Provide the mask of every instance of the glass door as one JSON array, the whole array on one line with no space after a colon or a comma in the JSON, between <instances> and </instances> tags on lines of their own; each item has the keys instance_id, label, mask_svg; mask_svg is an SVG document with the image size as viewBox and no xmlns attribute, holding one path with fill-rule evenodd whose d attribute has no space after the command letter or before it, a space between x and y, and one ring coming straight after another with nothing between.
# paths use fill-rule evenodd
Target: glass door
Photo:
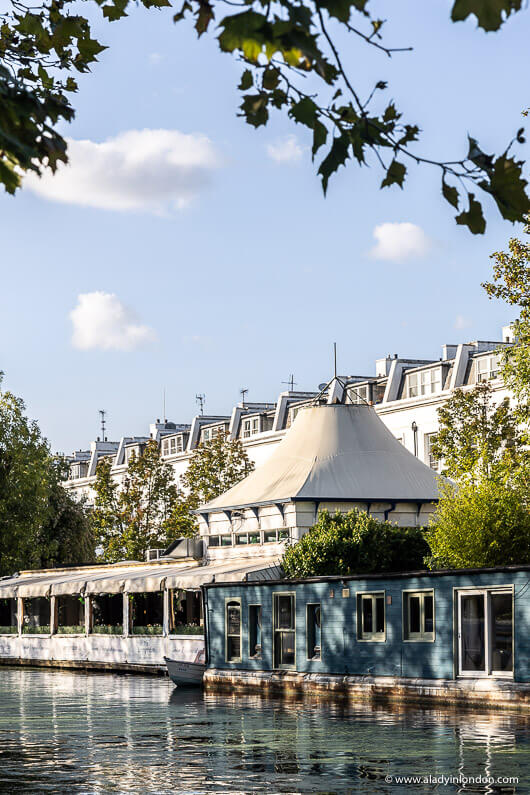
<instances>
[{"instance_id":1,"label":"glass door","mask_svg":"<svg viewBox=\"0 0 530 795\"><path fill-rule=\"evenodd\" d=\"M463 676L511 676L513 672L513 616L512 591L485 589L473 591L458 591L458 652L459 674Z\"/></svg>"},{"instance_id":2,"label":"glass door","mask_svg":"<svg viewBox=\"0 0 530 795\"><path fill-rule=\"evenodd\" d=\"M486 675L486 592L459 592L459 669L461 674L480 675Z\"/></svg>"},{"instance_id":3,"label":"glass door","mask_svg":"<svg viewBox=\"0 0 530 795\"><path fill-rule=\"evenodd\" d=\"M295 596L292 594L274 594L274 668L295 668Z\"/></svg>"}]
</instances>

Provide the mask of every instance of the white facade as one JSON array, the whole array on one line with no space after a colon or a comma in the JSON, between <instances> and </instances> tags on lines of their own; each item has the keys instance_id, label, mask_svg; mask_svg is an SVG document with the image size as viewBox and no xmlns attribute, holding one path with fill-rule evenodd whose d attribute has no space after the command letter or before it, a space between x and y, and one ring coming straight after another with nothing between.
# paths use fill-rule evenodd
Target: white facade
<instances>
[{"instance_id":1,"label":"white facade","mask_svg":"<svg viewBox=\"0 0 530 795\"><path fill-rule=\"evenodd\" d=\"M411 452L427 465L438 468L430 453L430 437L438 431L437 411L457 388L471 389L478 383L488 380L494 391L494 399L500 402L508 393L498 375L498 349L512 341L510 327L505 327L500 341L482 341L442 345L442 357L438 360L422 360L390 356L377 360L374 376L348 376L341 378L346 384L345 402L359 403L368 402L374 405L377 413L395 437ZM90 505L94 498L93 486L97 462L104 456L112 456L114 460L112 472L120 482L127 470L127 461L132 449L138 450L150 438L160 443L163 459L172 465L177 483L185 472L193 450L219 432L227 432L231 438L239 438L256 467L266 461L288 430L298 409L314 400L317 393L287 391L280 394L276 403L238 403L229 416L195 416L190 424L177 424L165 421L153 423L148 436L122 438L119 442L93 441L89 450L78 451L69 459L72 476L64 485L79 498L85 498Z\"/></svg>"}]
</instances>

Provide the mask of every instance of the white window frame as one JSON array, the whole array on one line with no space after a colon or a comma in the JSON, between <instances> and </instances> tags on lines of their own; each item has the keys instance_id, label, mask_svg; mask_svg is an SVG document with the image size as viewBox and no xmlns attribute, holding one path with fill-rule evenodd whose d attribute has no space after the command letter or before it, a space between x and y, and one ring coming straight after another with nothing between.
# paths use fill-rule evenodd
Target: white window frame
<instances>
[{"instance_id":1,"label":"white window frame","mask_svg":"<svg viewBox=\"0 0 530 795\"><path fill-rule=\"evenodd\" d=\"M431 450L431 439L437 435L437 432L424 433L425 447L425 462L432 470L437 472L439 471L440 463L438 460L433 457Z\"/></svg>"},{"instance_id":2,"label":"white window frame","mask_svg":"<svg viewBox=\"0 0 530 795\"><path fill-rule=\"evenodd\" d=\"M378 591L370 591L356 592L357 626L357 642L386 642L386 632L387 628L386 613L386 591L380 590ZM363 600L370 599L372 604L372 616L373 626L375 626L376 620L376 599L383 597L383 608L384 632L379 632L375 631L369 632L364 632L364 621Z\"/></svg>"},{"instance_id":3,"label":"white window frame","mask_svg":"<svg viewBox=\"0 0 530 795\"><path fill-rule=\"evenodd\" d=\"M476 383L482 383L499 378L499 372L500 360L498 354L491 354L487 356L478 357L476 360ZM481 365L485 365L482 371Z\"/></svg>"},{"instance_id":4,"label":"white window frame","mask_svg":"<svg viewBox=\"0 0 530 795\"><path fill-rule=\"evenodd\" d=\"M272 596L273 606L272 623L273 641L272 652L273 670L296 670L297 652L296 607L296 592L292 591L288 592L282 591L273 591ZM277 669L274 665L276 657L276 635L290 632L294 634L294 661L292 665L282 664ZM291 628L285 629L276 628L277 614L277 601L280 596L285 596L292 597L293 603L293 623Z\"/></svg>"},{"instance_id":5,"label":"white window frame","mask_svg":"<svg viewBox=\"0 0 530 795\"><path fill-rule=\"evenodd\" d=\"M241 597L225 597L225 663L234 663L241 662L242 658L242 612ZM228 659L228 637L238 637L232 634L229 635L228 630L228 608L231 603L236 603L239 607L239 649L240 653L238 658Z\"/></svg>"},{"instance_id":6,"label":"white window frame","mask_svg":"<svg viewBox=\"0 0 530 795\"><path fill-rule=\"evenodd\" d=\"M455 617L455 636L456 650L455 673L460 678L493 678L514 679L515 665L515 592L513 583L508 585L490 586L479 587L475 586L465 587L453 587L453 597ZM484 671L463 671L461 656L461 595L480 595L484 597L485 619L484 623L485 633L485 666ZM508 672L492 670L491 660L492 656L491 641L491 596L495 594L510 594L512 598L512 670Z\"/></svg>"},{"instance_id":7,"label":"white window frame","mask_svg":"<svg viewBox=\"0 0 530 795\"><path fill-rule=\"evenodd\" d=\"M429 589L412 589L402 591L402 638L404 642L435 642L436 638L436 609L435 588ZM410 632L410 597L420 596L420 632ZM432 596L433 602L433 628L432 632L425 632L425 596Z\"/></svg>"}]
</instances>

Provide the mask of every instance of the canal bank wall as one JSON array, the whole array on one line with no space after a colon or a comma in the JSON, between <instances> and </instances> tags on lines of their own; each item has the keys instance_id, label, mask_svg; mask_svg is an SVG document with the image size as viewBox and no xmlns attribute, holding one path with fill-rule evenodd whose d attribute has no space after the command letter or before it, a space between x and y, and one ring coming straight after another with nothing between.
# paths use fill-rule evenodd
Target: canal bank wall
<instances>
[{"instance_id":1,"label":"canal bank wall","mask_svg":"<svg viewBox=\"0 0 530 795\"><path fill-rule=\"evenodd\" d=\"M530 684L501 679L484 678L463 680L429 679L382 676L360 676L302 673L290 671L260 671L228 670L211 668L205 672L203 683L205 690L212 692L255 693L292 698L311 696L340 700L348 700L356 702L401 703L421 704L425 706L437 705L449 705L480 708L509 708L530 712Z\"/></svg>"}]
</instances>

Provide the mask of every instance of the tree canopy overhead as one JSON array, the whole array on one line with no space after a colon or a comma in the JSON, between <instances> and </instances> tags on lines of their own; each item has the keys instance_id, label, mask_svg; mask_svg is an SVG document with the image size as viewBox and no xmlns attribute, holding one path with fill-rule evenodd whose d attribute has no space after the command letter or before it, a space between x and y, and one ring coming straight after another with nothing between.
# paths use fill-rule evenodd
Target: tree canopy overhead
<instances>
[{"instance_id":1,"label":"tree canopy overhead","mask_svg":"<svg viewBox=\"0 0 530 795\"><path fill-rule=\"evenodd\" d=\"M445 161L418 151L419 120L405 120L393 101L384 97L388 82L373 78L371 90L366 98L355 76L348 72L338 41L343 31L351 36L352 45L375 48L386 58L412 47L390 46L384 38L385 21L372 14L370 0L185 0L173 18L176 23L191 15L198 37L208 32L215 36L222 52L232 54L243 64L239 87L242 93L241 114L254 128L267 124L271 110L282 111L294 122L312 131L312 152L325 193L331 176L350 160L362 164L377 162L381 169L381 189L395 185L403 188L409 163L433 167L440 173L443 198L457 211L456 222L469 228L473 234L483 233L486 225L481 200L486 192L494 201L502 217L513 222L522 220L530 205L522 170L524 163L512 153L513 144L524 142L523 129L517 130L501 154L484 153L476 137L469 137L467 152ZM34 6L11 0L10 9L0 16L0 180L8 192L15 193L25 170L56 169L60 161L67 162L66 144L56 127L62 120L70 121L75 114L69 98L78 88L73 74L87 72L105 46L92 37L88 18L78 15L75 0L38 0ZM456 22L474 15L480 28L496 32L510 16L522 10L522 0L453 0L451 19ZM93 0L107 20L114 21L126 16L132 0ZM170 0L139 0L146 8L171 6ZM310 89L304 78L312 76Z\"/></svg>"}]
</instances>

